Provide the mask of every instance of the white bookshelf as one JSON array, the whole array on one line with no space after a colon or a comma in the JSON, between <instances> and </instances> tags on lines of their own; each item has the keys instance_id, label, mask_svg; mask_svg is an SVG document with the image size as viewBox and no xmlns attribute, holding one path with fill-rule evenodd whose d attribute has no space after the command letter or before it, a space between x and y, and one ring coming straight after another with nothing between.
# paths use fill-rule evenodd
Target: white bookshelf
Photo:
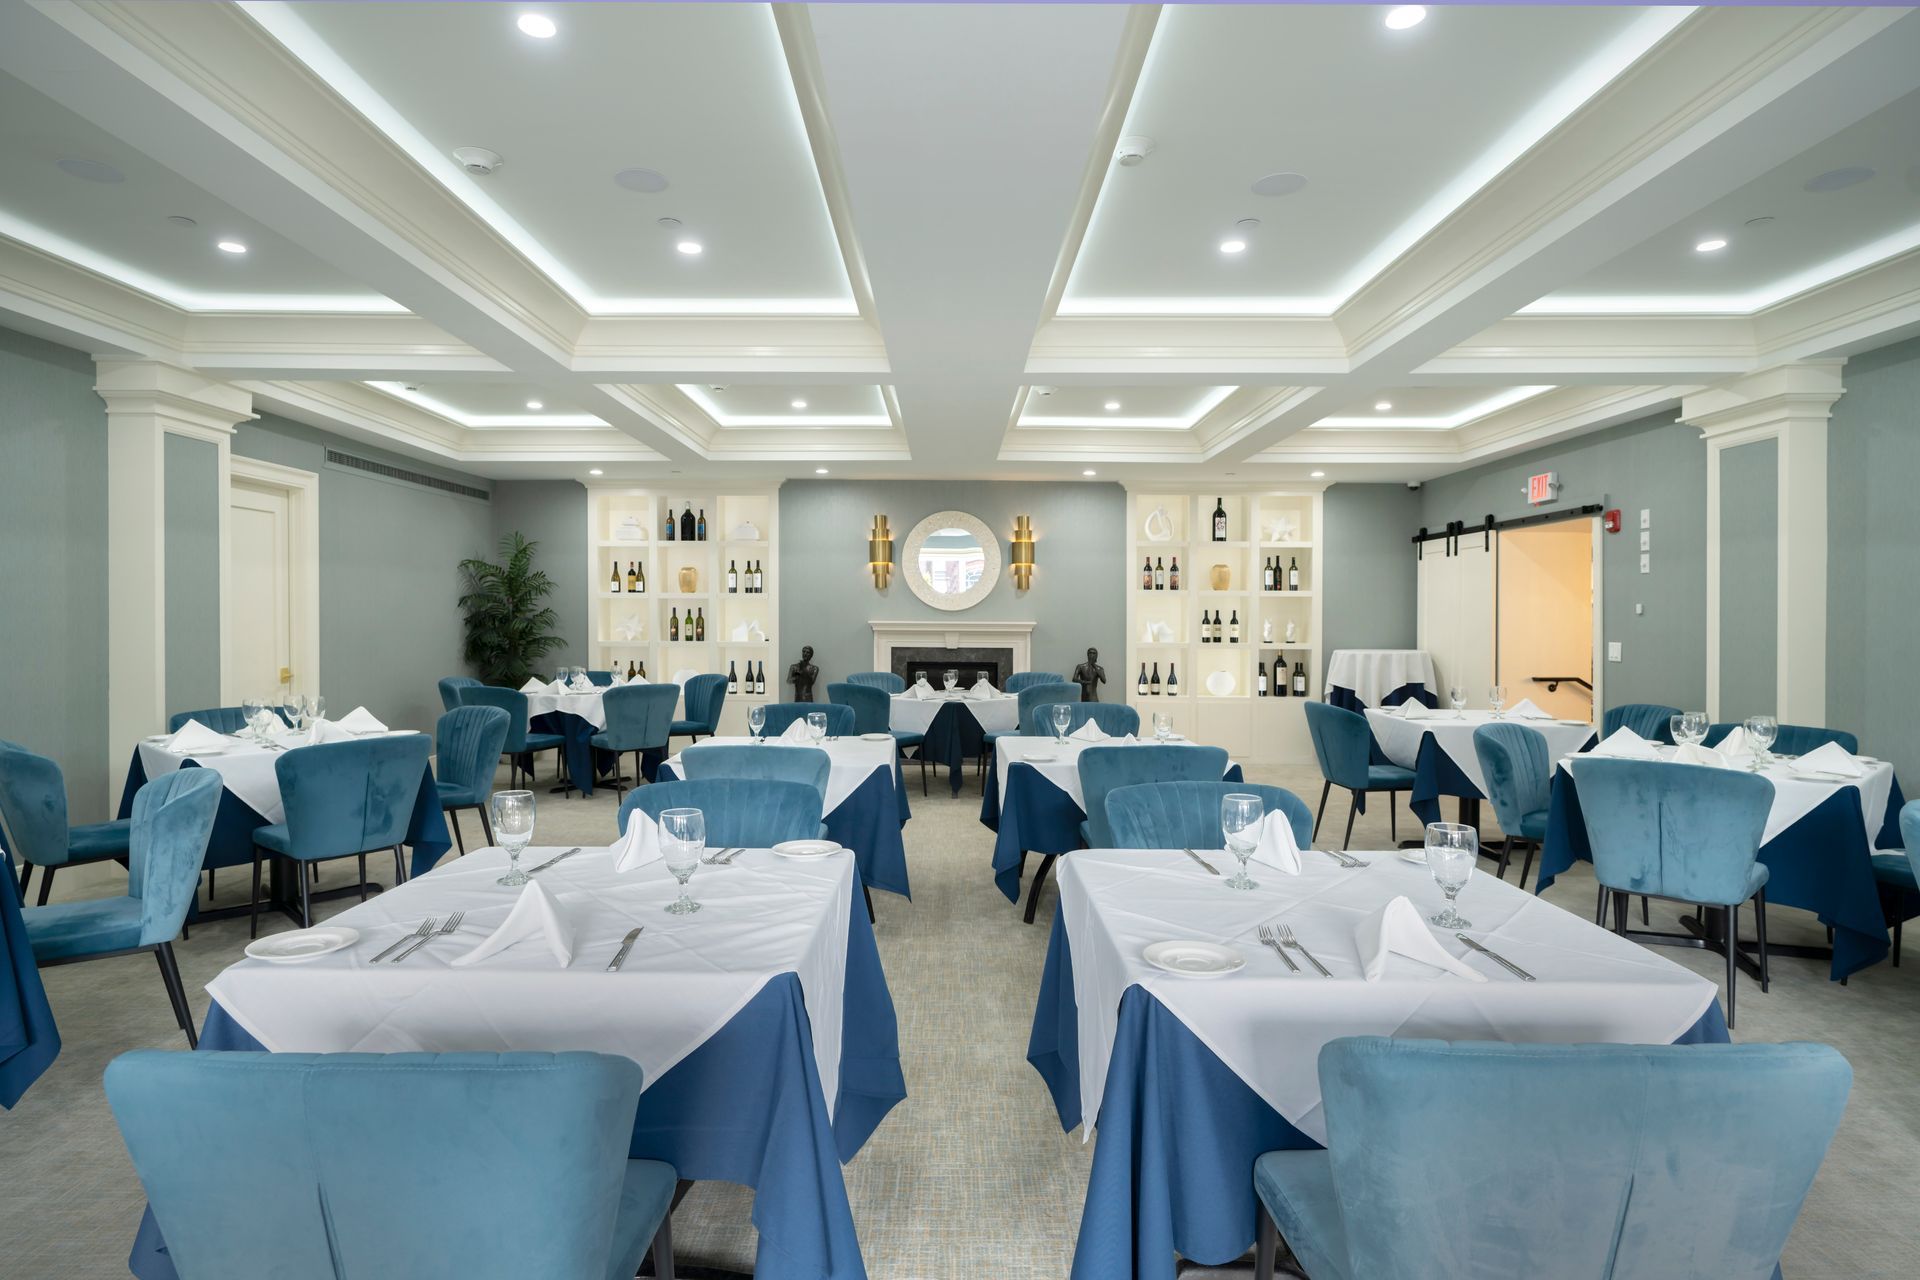
<instances>
[{"instance_id":1,"label":"white bookshelf","mask_svg":"<svg viewBox=\"0 0 1920 1280\"><path fill-rule=\"evenodd\" d=\"M738 492L604 485L588 488L588 667L626 671L629 663L643 664L650 680L667 680L679 672L727 674L732 663L744 684L747 662L768 664L766 695L729 694L722 715L722 733L745 733L747 709L757 702L778 701L783 672L775 668L778 651L778 488ZM669 509L677 515L689 505L707 514L707 541L664 540L664 525ZM705 640L668 640L670 612L704 612ZM749 560L760 563L766 581L762 593L727 592L727 572L732 564L744 580ZM625 585L628 566L645 567L646 592L628 594ZM766 639L737 641L730 638L736 626L757 622ZM759 537L734 539L732 532L745 522L755 526ZM681 569L694 569L694 590L680 590ZM618 561L623 590L610 591L611 569ZM621 536L629 517L638 521L639 538ZM627 624L637 624L639 635L629 639L620 632Z\"/></svg>"},{"instance_id":2,"label":"white bookshelf","mask_svg":"<svg viewBox=\"0 0 1920 1280\"><path fill-rule=\"evenodd\" d=\"M1297 662L1306 673L1308 698L1321 697L1316 647L1321 633L1321 542L1323 485L1184 491L1162 488L1129 489L1128 522L1126 700L1141 712L1144 729L1155 711L1171 715L1177 732L1225 748L1238 759L1277 763L1306 763L1313 758L1300 697L1256 696L1258 668L1266 663L1270 686L1281 654L1289 674ZM1201 641L1201 609L1240 619L1240 643ZM1180 589L1145 589L1142 584L1143 564L1149 559L1171 563L1177 557L1181 573ZM1299 590L1262 590L1262 564L1277 555L1281 568L1299 564ZM1136 687L1143 663L1150 673L1157 663L1164 691L1170 670L1179 673L1178 695L1140 696ZM1144 526L1155 508L1165 508L1173 530L1168 541L1149 541ZM1223 500L1228 518L1227 540L1212 541L1212 517L1217 499ZM1148 641L1145 631L1157 621L1173 632L1172 641ZM1207 681L1218 672L1233 680L1229 692L1211 693ZM1215 565L1225 566L1229 578L1223 590L1211 585ZM1288 537L1273 537L1275 523L1289 521ZM1263 641L1263 625L1270 621L1275 639ZM1296 641L1284 641L1288 622L1295 625Z\"/></svg>"}]
</instances>

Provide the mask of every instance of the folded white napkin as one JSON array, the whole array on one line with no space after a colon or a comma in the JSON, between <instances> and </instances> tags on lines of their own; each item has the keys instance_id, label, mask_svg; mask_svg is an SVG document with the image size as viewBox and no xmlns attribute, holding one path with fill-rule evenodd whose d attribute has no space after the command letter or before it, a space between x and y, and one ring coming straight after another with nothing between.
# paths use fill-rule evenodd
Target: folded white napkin
<instances>
[{"instance_id":1,"label":"folded white napkin","mask_svg":"<svg viewBox=\"0 0 1920 1280\"><path fill-rule=\"evenodd\" d=\"M997 690L983 677L972 686L966 690L964 696L974 700L985 700L999 696Z\"/></svg>"},{"instance_id":2,"label":"folded white napkin","mask_svg":"<svg viewBox=\"0 0 1920 1280\"><path fill-rule=\"evenodd\" d=\"M803 718L792 721L783 732L775 740L793 743L806 743L811 742L811 734L806 722Z\"/></svg>"},{"instance_id":3,"label":"folded white napkin","mask_svg":"<svg viewBox=\"0 0 1920 1280\"><path fill-rule=\"evenodd\" d=\"M556 679L546 686L546 691L556 694L564 694L569 692L569 686L564 680Z\"/></svg>"},{"instance_id":4,"label":"folded white napkin","mask_svg":"<svg viewBox=\"0 0 1920 1280\"><path fill-rule=\"evenodd\" d=\"M1731 762L1728 756L1720 751L1697 744L1683 744L1677 748L1671 762L1723 768L1730 767Z\"/></svg>"},{"instance_id":5,"label":"folded white napkin","mask_svg":"<svg viewBox=\"0 0 1920 1280\"><path fill-rule=\"evenodd\" d=\"M1111 737L1096 722L1090 719L1067 735L1070 739L1090 743L1105 741Z\"/></svg>"},{"instance_id":6,"label":"folded white napkin","mask_svg":"<svg viewBox=\"0 0 1920 1280\"><path fill-rule=\"evenodd\" d=\"M1263 816L1258 842L1250 860L1288 875L1300 874L1302 867L1300 854L1290 822L1286 814L1274 810Z\"/></svg>"},{"instance_id":7,"label":"folded white napkin","mask_svg":"<svg viewBox=\"0 0 1920 1280\"><path fill-rule=\"evenodd\" d=\"M626 677L621 673L617 671L612 673L608 688L621 687L627 684Z\"/></svg>"},{"instance_id":8,"label":"folded white napkin","mask_svg":"<svg viewBox=\"0 0 1920 1280\"><path fill-rule=\"evenodd\" d=\"M1640 736L1631 729L1623 726L1594 747L1590 755L1632 759L1658 759L1660 754L1656 746Z\"/></svg>"},{"instance_id":9,"label":"folded white napkin","mask_svg":"<svg viewBox=\"0 0 1920 1280\"><path fill-rule=\"evenodd\" d=\"M1743 757L1751 755L1755 748L1743 726L1736 726L1715 746L1719 753L1726 757Z\"/></svg>"},{"instance_id":10,"label":"folded white napkin","mask_svg":"<svg viewBox=\"0 0 1920 1280\"><path fill-rule=\"evenodd\" d=\"M1829 742L1800 756L1797 767L1803 770L1838 774L1850 777L1864 777L1867 770L1858 760L1837 743Z\"/></svg>"},{"instance_id":11,"label":"folded white napkin","mask_svg":"<svg viewBox=\"0 0 1920 1280\"><path fill-rule=\"evenodd\" d=\"M225 736L191 718L170 737L165 745L166 750L174 754L189 755L197 751L213 750L230 745Z\"/></svg>"},{"instance_id":12,"label":"folded white napkin","mask_svg":"<svg viewBox=\"0 0 1920 1280\"><path fill-rule=\"evenodd\" d=\"M935 697L935 692L927 681L923 678L916 681L914 685L906 691L905 696L918 700L925 700Z\"/></svg>"},{"instance_id":13,"label":"folded white napkin","mask_svg":"<svg viewBox=\"0 0 1920 1280\"><path fill-rule=\"evenodd\" d=\"M650 816L636 807L629 815L625 834L611 847L615 872L626 872L660 859L663 855L660 845L658 823Z\"/></svg>"},{"instance_id":14,"label":"folded white napkin","mask_svg":"<svg viewBox=\"0 0 1920 1280\"><path fill-rule=\"evenodd\" d=\"M1549 719L1553 718L1549 713L1541 709L1530 699L1524 699L1509 709L1508 714L1516 718L1533 719Z\"/></svg>"},{"instance_id":15,"label":"folded white napkin","mask_svg":"<svg viewBox=\"0 0 1920 1280\"><path fill-rule=\"evenodd\" d=\"M490 934L471 950L450 960L449 964L456 968L471 965L529 938L543 937L561 968L570 965L574 947L574 927L569 915L538 881L529 881L505 920Z\"/></svg>"},{"instance_id":16,"label":"folded white napkin","mask_svg":"<svg viewBox=\"0 0 1920 1280\"><path fill-rule=\"evenodd\" d=\"M354 734L383 733L388 731L388 726L378 720L363 706L358 706L337 721L339 726Z\"/></svg>"},{"instance_id":17,"label":"folded white napkin","mask_svg":"<svg viewBox=\"0 0 1920 1280\"><path fill-rule=\"evenodd\" d=\"M1361 921L1356 930L1356 942L1367 982L1378 981L1384 976L1388 954L1397 954L1456 974L1472 981L1486 982L1486 977L1449 953L1434 935L1421 915L1406 896L1399 895Z\"/></svg>"},{"instance_id":18,"label":"folded white napkin","mask_svg":"<svg viewBox=\"0 0 1920 1280\"><path fill-rule=\"evenodd\" d=\"M315 745L352 740L355 735L339 723L322 717L311 722L307 734L306 745Z\"/></svg>"},{"instance_id":19,"label":"folded white napkin","mask_svg":"<svg viewBox=\"0 0 1920 1280\"><path fill-rule=\"evenodd\" d=\"M536 677L530 677L520 688L521 692L529 694L543 693L551 691L548 682L543 681Z\"/></svg>"},{"instance_id":20,"label":"folded white napkin","mask_svg":"<svg viewBox=\"0 0 1920 1280\"><path fill-rule=\"evenodd\" d=\"M1436 718L1440 713L1413 699L1409 699L1400 705L1399 711L1403 718L1409 720L1416 720L1428 718Z\"/></svg>"}]
</instances>

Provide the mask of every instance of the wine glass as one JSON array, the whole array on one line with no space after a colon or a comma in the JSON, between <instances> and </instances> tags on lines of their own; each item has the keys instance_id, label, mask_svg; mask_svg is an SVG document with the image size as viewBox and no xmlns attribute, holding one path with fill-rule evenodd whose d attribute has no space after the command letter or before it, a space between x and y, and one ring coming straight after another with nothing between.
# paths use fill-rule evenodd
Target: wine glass
<instances>
[{"instance_id":1,"label":"wine glass","mask_svg":"<svg viewBox=\"0 0 1920 1280\"><path fill-rule=\"evenodd\" d=\"M687 891L688 882L698 868L705 846L704 814L699 808L670 808L660 814L660 843L667 866L678 882L680 889L679 898L664 909L669 913L679 915L692 914L700 909L700 904L691 899Z\"/></svg>"},{"instance_id":2,"label":"wine glass","mask_svg":"<svg viewBox=\"0 0 1920 1280\"><path fill-rule=\"evenodd\" d=\"M1153 731L1156 739L1164 742L1171 738L1173 730L1171 716L1165 712L1154 712L1152 718Z\"/></svg>"},{"instance_id":3,"label":"wine glass","mask_svg":"<svg viewBox=\"0 0 1920 1280\"><path fill-rule=\"evenodd\" d=\"M1489 703L1492 709L1494 719L1502 718L1502 708L1506 698L1506 691L1504 685L1496 684L1489 689Z\"/></svg>"},{"instance_id":4,"label":"wine glass","mask_svg":"<svg viewBox=\"0 0 1920 1280\"><path fill-rule=\"evenodd\" d=\"M1703 742L1709 731L1710 722L1706 711L1690 711L1685 713L1685 726L1688 744L1698 744Z\"/></svg>"},{"instance_id":5,"label":"wine glass","mask_svg":"<svg viewBox=\"0 0 1920 1280\"><path fill-rule=\"evenodd\" d=\"M321 694L311 694L304 700L304 711L309 723L324 718L326 707L326 700Z\"/></svg>"},{"instance_id":6,"label":"wine glass","mask_svg":"<svg viewBox=\"0 0 1920 1280\"><path fill-rule=\"evenodd\" d=\"M942 676L944 687L948 692L952 692L957 686L958 682L958 670L949 669L944 671Z\"/></svg>"},{"instance_id":7,"label":"wine glass","mask_svg":"<svg viewBox=\"0 0 1920 1280\"><path fill-rule=\"evenodd\" d=\"M1769 715L1754 715L1743 722L1747 736L1753 747L1751 769L1756 772L1771 760L1770 749L1776 740L1778 733L1777 719Z\"/></svg>"},{"instance_id":8,"label":"wine glass","mask_svg":"<svg viewBox=\"0 0 1920 1280\"><path fill-rule=\"evenodd\" d=\"M1675 745L1684 745L1688 742L1689 720L1687 713L1677 713L1669 716L1669 727L1670 735Z\"/></svg>"},{"instance_id":9,"label":"wine glass","mask_svg":"<svg viewBox=\"0 0 1920 1280\"><path fill-rule=\"evenodd\" d=\"M1457 914L1454 908L1456 898L1471 878L1478 855L1478 836L1474 827L1453 823L1431 823L1425 829L1425 852L1430 874L1446 896L1446 905L1442 912L1429 918L1432 923L1443 928L1459 930L1470 927L1471 922Z\"/></svg>"},{"instance_id":10,"label":"wine glass","mask_svg":"<svg viewBox=\"0 0 1920 1280\"><path fill-rule=\"evenodd\" d=\"M495 882L501 886L516 887L529 883L530 877L519 866L520 855L531 841L534 828L535 808L535 794L528 790L495 791L491 801L495 837L509 855L508 873Z\"/></svg>"},{"instance_id":11,"label":"wine glass","mask_svg":"<svg viewBox=\"0 0 1920 1280\"><path fill-rule=\"evenodd\" d=\"M1458 684L1448 686L1448 696L1455 718L1461 717L1467 705L1468 697L1465 687Z\"/></svg>"},{"instance_id":12,"label":"wine glass","mask_svg":"<svg viewBox=\"0 0 1920 1280\"><path fill-rule=\"evenodd\" d=\"M247 697L242 700L243 721L246 726L257 731L257 722L263 705L262 700L256 697Z\"/></svg>"},{"instance_id":13,"label":"wine glass","mask_svg":"<svg viewBox=\"0 0 1920 1280\"><path fill-rule=\"evenodd\" d=\"M1229 793L1221 799L1221 822L1226 848L1239 860L1239 873L1225 881L1225 887L1235 890L1252 890L1259 886L1247 874L1247 863L1257 845L1264 809L1260 796L1241 793Z\"/></svg>"},{"instance_id":14,"label":"wine glass","mask_svg":"<svg viewBox=\"0 0 1920 1280\"><path fill-rule=\"evenodd\" d=\"M764 742L764 734L766 718L766 707L762 705L755 705L750 708L748 715L748 727L753 738L756 743Z\"/></svg>"},{"instance_id":15,"label":"wine glass","mask_svg":"<svg viewBox=\"0 0 1920 1280\"><path fill-rule=\"evenodd\" d=\"M827 718L825 712L815 711L806 713L806 721L809 737L817 744L825 739Z\"/></svg>"},{"instance_id":16,"label":"wine glass","mask_svg":"<svg viewBox=\"0 0 1920 1280\"><path fill-rule=\"evenodd\" d=\"M1051 722L1054 734L1057 740L1064 741L1072 718L1072 710L1069 704L1055 704L1051 709Z\"/></svg>"}]
</instances>

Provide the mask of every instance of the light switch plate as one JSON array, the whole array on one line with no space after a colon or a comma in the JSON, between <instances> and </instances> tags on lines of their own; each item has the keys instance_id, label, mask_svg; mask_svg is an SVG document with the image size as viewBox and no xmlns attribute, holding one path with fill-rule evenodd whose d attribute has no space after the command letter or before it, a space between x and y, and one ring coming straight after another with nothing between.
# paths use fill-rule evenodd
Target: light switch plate
<instances>
[{"instance_id":1,"label":"light switch plate","mask_svg":"<svg viewBox=\"0 0 1920 1280\"><path fill-rule=\"evenodd\" d=\"M1650 551L1650 531L1642 530L1639 536L1639 549L1643 552Z\"/></svg>"},{"instance_id":2,"label":"light switch plate","mask_svg":"<svg viewBox=\"0 0 1920 1280\"><path fill-rule=\"evenodd\" d=\"M1639 516L1639 527L1644 530L1650 528L1650 509L1640 509Z\"/></svg>"},{"instance_id":3,"label":"light switch plate","mask_svg":"<svg viewBox=\"0 0 1920 1280\"><path fill-rule=\"evenodd\" d=\"M1650 555L1643 552L1640 556L1640 571L1643 575L1650 573Z\"/></svg>"},{"instance_id":4,"label":"light switch plate","mask_svg":"<svg viewBox=\"0 0 1920 1280\"><path fill-rule=\"evenodd\" d=\"M1609 662L1622 662L1622 642L1608 642L1607 649L1607 658Z\"/></svg>"}]
</instances>

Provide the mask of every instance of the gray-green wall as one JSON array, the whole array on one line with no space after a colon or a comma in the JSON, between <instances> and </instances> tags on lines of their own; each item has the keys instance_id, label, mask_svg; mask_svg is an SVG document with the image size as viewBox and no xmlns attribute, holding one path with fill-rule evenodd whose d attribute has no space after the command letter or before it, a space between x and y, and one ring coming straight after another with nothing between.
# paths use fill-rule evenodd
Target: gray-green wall
<instances>
[{"instance_id":1,"label":"gray-green wall","mask_svg":"<svg viewBox=\"0 0 1920 1280\"><path fill-rule=\"evenodd\" d=\"M1335 484L1324 495L1322 646L1318 655L1322 674L1331 651L1344 648L1413 648L1416 644L1416 564L1410 539L1423 523L1421 494L1400 484Z\"/></svg>"},{"instance_id":2,"label":"gray-green wall","mask_svg":"<svg viewBox=\"0 0 1920 1280\"><path fill-rule=\"evenodd\" d=\"M1719 713L1723 721L1741 721L1750 715L1775 713L1778 703L1778 547L1779 441L1768 439L1724 449L1720 461Z\"/></svg>"},{"instance_id":3,"label":"gray-green wall","mask_svg":"<svg viewBox=\"0 0 1920 1280\"><path fill-rule=\"evenodd\" d=\"M589 585L586 574L587 491L576 481L502 481L493 486L491 529L494 544L517 531L538 544L534 564L551 578L555 588L548 602L558 615L557 633L567 642L547 659L542 666L587 665L589 658Z\"/></svg>"},{"instance_id":4,"label":"gray-green wall","mask_svg":"<svg viewBox=\"0 0 1920 1280\"><path fill-rule=\"evenodd\" d=\"M163 441L164 484L165 694L168 713L221 705L221 656L218 642L220 538L218 448L213 442L170 434Z\"/></svg>"}]
</instances>

